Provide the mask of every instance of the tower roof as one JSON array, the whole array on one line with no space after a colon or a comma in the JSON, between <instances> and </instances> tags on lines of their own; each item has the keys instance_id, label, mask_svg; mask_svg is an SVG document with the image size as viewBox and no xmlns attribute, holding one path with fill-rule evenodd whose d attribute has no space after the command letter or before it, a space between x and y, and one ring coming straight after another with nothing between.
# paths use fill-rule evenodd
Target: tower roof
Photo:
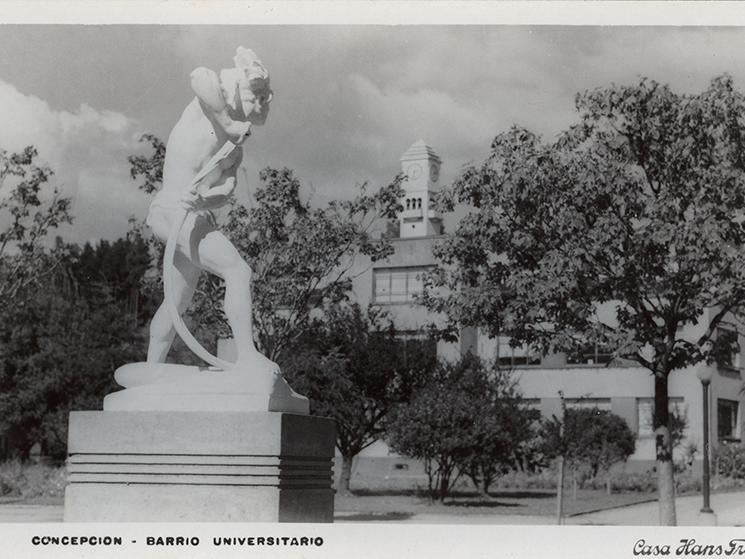
<instances>
[{"instance_id":1,"label":"tower roof","mask_svg":"<svg viewBox=\"0 0 745 559\"><path fill-rule=\"evenodd\" d=\"M441 164L441 160L431 147L426 144L423 139L420 139L413 144L412 144L402 156L400 161L425 160L434 160Z\"/></svg>"}]
</instances>

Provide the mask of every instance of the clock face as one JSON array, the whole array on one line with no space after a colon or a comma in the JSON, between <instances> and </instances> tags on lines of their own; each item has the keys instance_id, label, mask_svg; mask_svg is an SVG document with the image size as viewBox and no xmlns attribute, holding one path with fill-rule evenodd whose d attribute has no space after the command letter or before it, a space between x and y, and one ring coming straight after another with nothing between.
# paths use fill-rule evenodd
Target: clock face
<instances>
[{"instance_id":1,"label":"clock face","mask_svg":"<svg viewBox=\"0 0 745 559\"><path fill-rule=\"evenodd\" d=\"M430 176L433 183L438 181L439 175L439 167L436 163L432 163L430 166Z\"/></svg>"},{"instance_id":2,"label":"clock face","mask_svg":"<svg viewBox=\"0 0 745 559\"><path fill-rule=\"evenodd\" d=\"M413 180L418 178L421 176L422 170L421 166L418 164L411 164L407 169L407 174L409 178Z\"/></svg>"}]
</instances>

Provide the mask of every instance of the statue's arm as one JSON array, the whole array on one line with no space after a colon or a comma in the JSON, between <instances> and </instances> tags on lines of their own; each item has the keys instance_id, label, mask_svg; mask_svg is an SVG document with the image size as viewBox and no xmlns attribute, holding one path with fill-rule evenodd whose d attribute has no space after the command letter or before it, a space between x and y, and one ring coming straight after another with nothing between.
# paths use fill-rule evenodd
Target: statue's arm
<instances>
[{"instance_id":1,"label":"statue's arm","mask_svg":"<svg viewBox=\"0 0 745 559\"><path fill-rule=\"evenodd\" d=\"M198 204L201 209L215 209L224 206L229 200L237 185L237 171L242 160L242 153L230 167L224 171L221 177L222 182L208 187L202 186L197 186L195 193L199 199Z\"/></svg>"},{"instance_id":2,"label":"statue's arm","mask_svg":"<svg viewBox=\"0 0 745 559\"><path fill-rule=\"evenodd\" d=\"M243 141L249 132L251 123L232 119L228 111L228 104L224 97L218 75L214 71L201 67L194 70L191 74L191 86L200 102L203 111L226 132L232 141L239 143Z\"/></svg>"},{"instance_id":3,"label":"statue's arm","mask_svg":"<svg viewBox=\"0 0 745 559\"><path fill-rule=\"evenodd\" d=\"M237 181L235 175L227 178L222 184L216 185L207 190L204 194L201 195L205 209L211 209L222 206L227 203L228 199L233 193L236 187Z\"/></svg>"}]
</instances>

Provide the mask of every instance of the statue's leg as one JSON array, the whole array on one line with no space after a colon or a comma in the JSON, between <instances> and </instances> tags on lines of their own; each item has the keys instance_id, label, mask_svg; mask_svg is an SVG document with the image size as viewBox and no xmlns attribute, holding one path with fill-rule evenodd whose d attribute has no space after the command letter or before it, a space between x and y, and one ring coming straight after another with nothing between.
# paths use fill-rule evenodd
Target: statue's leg
<instances>
[{"instance_id":1,"label":"statue's leg","mask_svg":"<svg viewBox=\"0 0 745 559\"><path fill-rule=\"evenodd\" d=\"M225 282L225 291L224 310L232 330L237 352L237 366L245 365L249 371L258 367L263 370L279 371L277 365L259 353L254 343L252 326L251 279L251 270L228 238L219 231L213 229L200 236L198 247L198 262L202 268L222 278Z\"/></svg>"},{"instance_id":2,"label":"statue's leg","mask_svg":"<svg viewBox=\"0 0 745 559\"><path fill-rule=\"evenodd\" d=\"M176 334L170 315L164 301L161 305L151 321L147 361L152 363L159 362L165 362L168 353ZM173 281L174 295L176 299L179 313L183 313L189 305L195 289L199 274L199 270L181 251L177 250L174 257Z\"/></svg>"}]
</instances>

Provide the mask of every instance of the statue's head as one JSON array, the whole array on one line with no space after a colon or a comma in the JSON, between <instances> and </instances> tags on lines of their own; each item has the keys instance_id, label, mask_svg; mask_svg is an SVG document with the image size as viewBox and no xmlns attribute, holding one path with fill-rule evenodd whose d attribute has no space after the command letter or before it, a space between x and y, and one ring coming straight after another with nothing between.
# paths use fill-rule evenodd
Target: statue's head
<instances>
[{"instance_id":1,"label":"statue's head","mask_svg":"<svg viewBox=\"0 0 745 559\"><path fill-rule=\"evenodd\" d=\"M234 61L236 67L220 71L220 78L226 94L226 100L233 109L242 111L246 119L254 125L263 125L269 113L269 105L273 95L270 85L269 73L253 51L239 46Z\"/></svg>"}]
</instances>

